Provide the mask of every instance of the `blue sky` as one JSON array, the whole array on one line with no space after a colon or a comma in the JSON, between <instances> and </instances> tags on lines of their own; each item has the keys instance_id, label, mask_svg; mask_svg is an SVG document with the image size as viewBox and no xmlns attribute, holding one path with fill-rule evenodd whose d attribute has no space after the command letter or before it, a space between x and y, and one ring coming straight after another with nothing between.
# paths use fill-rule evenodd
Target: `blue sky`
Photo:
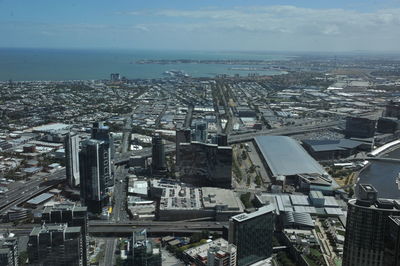
<instances>
[{"instance_id":1,"label":"blue sky","mask_svg":"<svg viewBox=\"0 0 400 266\"><path fill-rule=\"evenodd\" d=\"M0 47L84 48L159 49L214 50L249 50L304 51L347 51L358 50L381 51L399 51L400 35L400 0L378 0L374 1L362 0L301 0L296 1L252 0L159 0L155 1L121 0L114 1L98 0L69 0L65 1L49 0L0 0Z\"/></svg>"}]
</instances>

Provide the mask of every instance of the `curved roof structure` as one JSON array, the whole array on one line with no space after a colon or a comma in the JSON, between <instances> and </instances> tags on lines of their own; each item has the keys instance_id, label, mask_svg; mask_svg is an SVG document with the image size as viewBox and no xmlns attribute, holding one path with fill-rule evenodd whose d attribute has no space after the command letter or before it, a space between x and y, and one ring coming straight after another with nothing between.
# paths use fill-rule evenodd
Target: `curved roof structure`
<instances>
[{"instance_id":1,"label":"curved roof structure","mask_svg":"<svg viewBox=\"0 0 400 266\"><path fill-rule=\"evenodd\" d=\"M319 163L312 158L296 140L286 136L258 136L254 138L261 153L268 165L271 171L273 176L277 176L281 175L286 176L302 174L312 174L327 175L327 173Z\"/></svg>"}]
</instances>

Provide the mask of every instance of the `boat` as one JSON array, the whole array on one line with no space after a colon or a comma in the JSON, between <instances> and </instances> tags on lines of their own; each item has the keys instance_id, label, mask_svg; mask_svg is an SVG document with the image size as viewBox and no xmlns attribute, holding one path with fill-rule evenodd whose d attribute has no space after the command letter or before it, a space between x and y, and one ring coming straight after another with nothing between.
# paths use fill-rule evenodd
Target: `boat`
<instances>
[{"instance_id":1,"label":"boat","mask_svg":"<svg viewBox=\"0 0 400 266\"><path fill-rule=\"evenodd\" d=\"M182 70L168 70L162 73L165 75L167 75L173 77L190 77L190 75L189 75Z\"/></svg>"}]
</instances>

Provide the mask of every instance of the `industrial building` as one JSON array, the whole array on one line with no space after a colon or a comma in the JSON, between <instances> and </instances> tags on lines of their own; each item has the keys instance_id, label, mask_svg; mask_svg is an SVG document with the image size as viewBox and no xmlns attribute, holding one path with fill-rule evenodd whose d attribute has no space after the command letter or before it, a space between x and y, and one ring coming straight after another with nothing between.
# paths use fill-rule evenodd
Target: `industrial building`
<instances>
[{"instance_id":1,"label":"industrial building","mask_svg":"<svg viewBox=\"0 0 400 266\"><path fill-rule=\"evenodd\" d=\"M382 199L378 198L378 192L372 185L366 184L359 184L357 188L356 199L349 200L347 216L343 260L343 266L366 265L376 266L385 265L392 265L384 263L385 257L385 243L387 243L387 230L392 227L389 226L390 222L389 216L400 216L400 201L392 199Z\"/></svg>"}]
</instances>

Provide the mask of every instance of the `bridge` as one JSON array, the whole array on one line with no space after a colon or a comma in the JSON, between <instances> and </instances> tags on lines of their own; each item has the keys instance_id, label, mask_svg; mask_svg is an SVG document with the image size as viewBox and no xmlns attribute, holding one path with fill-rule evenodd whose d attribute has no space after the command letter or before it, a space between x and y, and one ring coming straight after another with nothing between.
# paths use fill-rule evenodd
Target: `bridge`
<instances>
[{"instance_id":1,"label":"bridge","mask_svg":"<svg viewBox=\"0 0 400 266\"><path fill-rule=\"evenodd\" d=\"M387 157L360 157L356 158L352 158L351 160L356 161L360 160L377 161L391 162L400 163L400 159Z\"/></svg>"},{"instance_id":2,"label":"bridge","mask_svg":"<svg viewBox=\"0 0 400 266\"><path fill-rule=\"evenodd\" d=\"M190 235L194 233L204 231L217 232L221 232L225 226L228 226L228 222L201 221L197 222L175 221L138 221L118 222L99 220L90 220L88 223L88 231L90 235L109 236L129 236L134 231L146 228L148 233L151 235L169 235L173 234L184 235ZM27 235L32 231L33 227L40 226L40 224L24 224L16 226L10 223L0 224L0 230L9 230L18 235Z\"/></svg>"}]
</instances>

